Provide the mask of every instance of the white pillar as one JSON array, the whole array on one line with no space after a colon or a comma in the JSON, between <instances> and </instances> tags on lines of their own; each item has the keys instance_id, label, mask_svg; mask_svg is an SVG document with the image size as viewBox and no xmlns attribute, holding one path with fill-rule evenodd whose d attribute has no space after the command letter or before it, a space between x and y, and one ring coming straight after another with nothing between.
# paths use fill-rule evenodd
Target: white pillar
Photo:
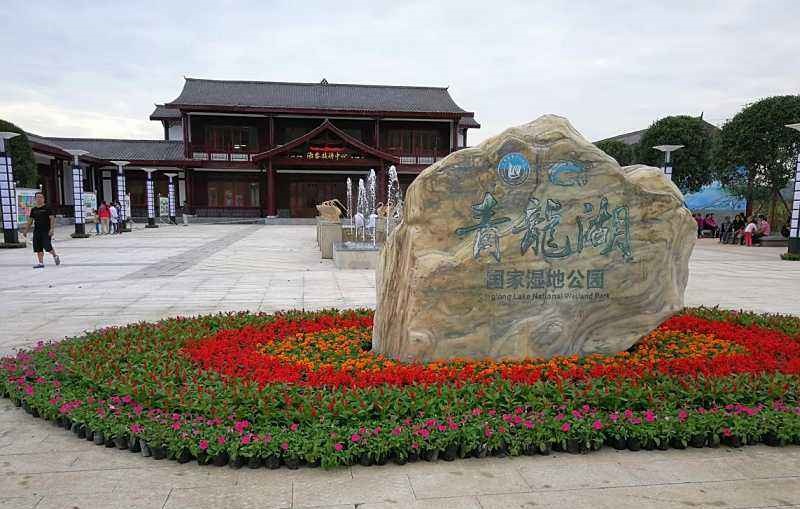
<instances>
[{"instance_id":1,"label":"white pillar","mask_svg":"<svg viewBox=\"0 0 800 509\"><path fill-rule=\"evenodd\" d=\"M170 221L174 224L176 224L176 201L174 180L173 180L177 173L164 173L168 178L168 204Z\"/></svg>"},{"instance_id":2,"label":"white pillar","mask_svg":"<svg viewBox=\"0 0 800 509\"><path fill-rule=\"evenodd\" d=\"M83 194L83 170L80 165L80 157L89 153L84 150L67 150L67 152L73 156L73 167L72 171L73 185L73 191L75 232L71 236L77 238L87 237L85 230L85 216Z\"/></svg>"},{"instance_id":3,"label":"white pillar","mask_svg":"<svg viewBox=\"0 0 800 509\"><path fill-rule=\"evenodd\" d=\"M7 150L7 141L14 137L18 136L18 133L6 132L0 132L0 209L2 212L4 237L3 238L4 244L10 246L19 245L18 230L18 220L17 199L12 160Z\"/></svg>"},{"instance_id":4,"label":"white pillar","mask_svg":"<svg viewBox=\"0 0 800 509\"><path fill-rule=\"evenodd\" d=\"M157 228L158 226L155 222L155 206L154 202L155 198L154 183L152 177L153 172L158 170L155 168L142 168L147 173L146 188L148 223L145 228Z\"/></svg>"}]
</instances>

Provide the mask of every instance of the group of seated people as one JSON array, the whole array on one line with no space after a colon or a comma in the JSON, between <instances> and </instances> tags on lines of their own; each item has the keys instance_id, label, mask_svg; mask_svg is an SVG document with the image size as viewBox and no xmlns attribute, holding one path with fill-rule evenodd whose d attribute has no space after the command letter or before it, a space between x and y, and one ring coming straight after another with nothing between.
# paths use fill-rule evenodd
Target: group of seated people
<instances>
[{"instance_id":1,"label":"group of seated people","mask_svg":"<svg viewBox=\"0 0 800 509\"><path fill-rule=\"evenodd\" d=\"M762 238L771 234L771 227L765 215L751 216L746 217L742 214L737 214L733 220L727 215L721 224L717 224L713 213L703 215L695 212L694 217L697 224L698 238L702 238L704 232L710 232L711 236L719 239L720 243L747 245L760 244Z\"/></svg>"}]
</instances>

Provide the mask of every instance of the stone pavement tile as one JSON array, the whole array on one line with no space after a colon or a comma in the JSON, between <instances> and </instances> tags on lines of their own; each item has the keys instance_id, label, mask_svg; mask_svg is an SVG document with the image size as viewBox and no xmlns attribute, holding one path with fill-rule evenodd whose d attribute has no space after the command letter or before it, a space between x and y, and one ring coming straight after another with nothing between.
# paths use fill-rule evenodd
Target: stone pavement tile
<instances>
[{"instance_id":1,"label":"stone pavement tile","mask_svg":"<svg viewBox=\"0 0 800 509\"><path fill-rule=\"evenodd\" d=\"M41 473L54 472L63 472L77 469L75 465L80 453L75 452L55 452L31 454L20 454L4 455L0 448L0 475L15 474Z\"/></svg>"},{"instance_id":2,"label":"stone pavement tile","mask_svg":"<svg viewBox=\"0 0 800 509\"><path fill-rule=\"evenodd\" d=\"M97 470L89 472L65 472L30 474L6 475L0 477L0 491L4 496L17 497L36 495L42 495L87 494L104 491L113 491L120 483L120 470Z\"/></svg>"},{"instance_id":3,"label":"stone pavement tile","mask_svg":"<svg viewBox=\"0 0 800 509\"><path fill-rule=\"evenodd\" d=\"M128 490L112 492L84 494L47 494L35 509L73 509L77 508L84 509L162 509L169 493L170 489L160 489L156 490L149 489L145 490Z\"/></svg>"},{"instance_id":4,"label":"stone pavement tile","mask_svg":"<svg viewBox=\"0 0 800 509\"><path fill-rule=\"evenodd\" d=\"M398 509L402 507L404 509L482 509L477 497L470 496L466 497L438 498L422 500L417 500L409 504L375 503L369 503L358 505L358 509Z\"/></svg>"},{"instance_id":5,"label":"stone pavement tile","mask_svg":"<svg viewBox=\"0 0 800 509\"><path fill-rule=\"evenodd\" d=\"M237 484L239 477L237 470L208 466L200 466L193 462L181 464L166 460L159 461L142 458L141 468L113 470L117 473L121 484L128 489L142 489L170 487L187 489L196 488L231 487ZM122 451L118 451L119 454L133 454Z\"/></svg>"},{"instance_id":6,"label":"stone pavement tile","mask_svg":"<svg viewBox=\"0 0 800 509\"><path fill-rule=\"evenodd\" d=\"M294 482L293 508L302 508L329 505L379 503L395 504L396 507L402 507L415 501L408 478L405 474L385 473L374 477L362 477L358 479L319 479L307 480L303 478L297 478Z\"/></svg>"},{"instance_id":7,"label":"stone pavement tile","mask_svg":"<svg viewBox=\"0 0 800 509\"><path fill-rule=\"evenodd\" d=\"M215 487L183 488L175 488L169 495L163 509L216 509L220 508L231 509L256 509L287 508L292 506L292 481L283 481L259 485Z\"/></svg>"},{"instance_id":8,"label":"stone pavement tile","mask_svg":"<svg viewBox=\"0 0 800 509\"><path fill-rule=\"evenodd\" d=\"M530 487L521 474L513 468L491 467L491 466L483 468L477 467L462 468L455 462L446 466L440 464L439 470L431 472L408 474L416 499L440 498L487 494L525 492L530 491Z\"/></svg>"},{"instance_id":9,"label":"stone pavement tile","mask_svg":"<svg viewBox=\"0 0 800 509\"><path fill-rule=\"evenodd\" d=\"M585 464L557 465L542 462L538 464L529 464L518 469L530 488L536 491L545 490L564 490L584 488L596 488L618 486L631 486L643 483L634 475L635 469L626 466L610 463L605 463L601 465L595 463ZM499 492L520 490L497 490Z\"/></svg>"},{"instance_id":10,"label":"stone pavement tile","mask_svg":"<svg viewBox=\"0 0 800 509\"><path fill-rule=\"evenodd\" d=\"M43 497L39 496L7 497L4 497L2 492L0 492L0 509L34 509Z\"/></svg>"},{"instance_id":11,"label":"stone pavement tile","mask_svg":"<svg viewBox=\"0 0 800 509\"><path fill-rule=\"evenodd\" d=\"M164 468L172 464L164 462L142 457L140 453L133 453L104 447L92 446L92 443L82 440L86 447L74 452L75 456L75 460L72 466L74 470L114 469ZM76 438L75 440L82 441Z\"/></svg>"},{"instance_id":12,"label":"stone pavement tile","mask_svg":"<svg viewBox=\"0 0 800 509\"><path fill-rule=\"evenodd\" d=\"M661 461L645 462L627 465L632 473L632 478L638 480L640 484L659 484L740 480L748 477L744 468L745 462L738 458L685 459L678 461L671 461L667 460Z\"/></svg>"},{"instance_id":13,"label":"stone pavement tile","mask_svg":"<svg viewBox=\"0 0 800 509\"><path fill-rule=\"evenodd\" d=\"M479 502L482 509L515 509L546 508L561 509L565 508L574 509L644 509L671 509L692 507L678 503L653 499L645 501L637 499L630 500L620 493L609 494L604 490L580 490L578 491L543 492L489 495L483 495L478 497ZM647 488L635 488L643 494L647 494Z\"/></svg>"}]
</instances>

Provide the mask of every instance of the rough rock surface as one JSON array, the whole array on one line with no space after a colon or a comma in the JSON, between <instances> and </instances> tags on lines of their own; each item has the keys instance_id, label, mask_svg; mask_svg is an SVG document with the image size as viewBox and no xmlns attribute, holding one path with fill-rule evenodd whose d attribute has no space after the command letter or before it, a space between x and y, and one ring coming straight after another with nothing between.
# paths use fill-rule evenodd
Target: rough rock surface
<instances>
[{"instance_id":1,"label":"rough rock surface","mask_svg":"<svg viewBox=\"0 0 800 509\"><path fill-rule=\"evenodd\" d=\"M656 168L639 165L621 168L616 161L583 138L565 118L549 115L522 126L509 129L473 148L461 150L427 168L408 189L402 224L394 231L380 254L377 271L377 304L373 341L374 351L403 360L427 360L449 358L516 358L616 352L626 349L682 307L688 275L688 261L695 242L696 226L679 190Z\"/></svg>"}]
</instances>

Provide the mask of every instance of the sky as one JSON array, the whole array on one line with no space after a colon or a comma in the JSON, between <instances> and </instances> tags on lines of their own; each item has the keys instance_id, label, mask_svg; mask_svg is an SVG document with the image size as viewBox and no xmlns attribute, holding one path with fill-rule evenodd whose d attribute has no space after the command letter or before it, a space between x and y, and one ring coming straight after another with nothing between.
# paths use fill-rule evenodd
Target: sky
<instances>
[{"instance_id":1,"label":"sky","mask_svg":"<svg viewBox=\"0 0 800 509\"><path fill-rule=\"evenodd\" d=\"M169 102L179 95L185 77L253 80L374 84L447 86L455 102L473 113L483 128L469 132L469 145L547 113L563 115L590 141L644 128L663 116L680 114L699 115L719 126L749 103L767 96L800 93L800 0L607 1L603 0L451 2L392 0L317 2L162 0L155 2L3 0L0 12L0 66L0 116L35 134L48 136L163 139L161 123L148 120L155 103Z\"/></svg>"}]
</instances>

